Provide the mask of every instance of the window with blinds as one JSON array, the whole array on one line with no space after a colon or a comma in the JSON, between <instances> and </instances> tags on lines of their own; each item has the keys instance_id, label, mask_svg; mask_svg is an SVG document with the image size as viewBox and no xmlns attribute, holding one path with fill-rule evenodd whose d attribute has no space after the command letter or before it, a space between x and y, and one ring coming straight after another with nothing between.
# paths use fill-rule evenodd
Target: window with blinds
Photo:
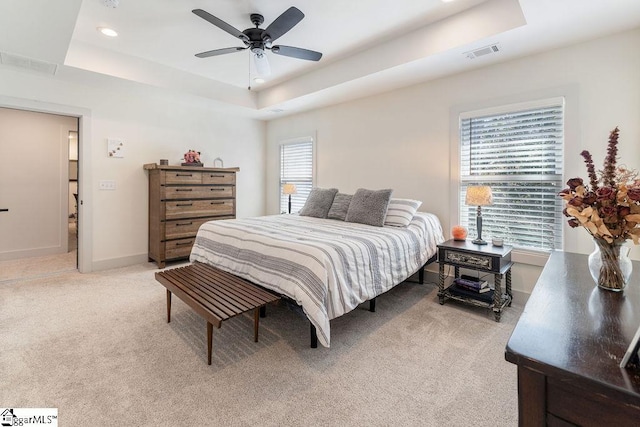
<instances>
[{"instance_id":1,"label":"window with blinds","mask_svg":"<svg viewBox=\"0 0 640 427\"><path fill-rule=\"evenodd\" d=\"M509 111L464 113L460 121L460 182L459 203L461 224L469 228L469 236L473 238L477 235L476 224L477 207L464 205L467 186L483 185L490 186L493 194L493 205L482 207L483 228L482 237L489 242L491 237L502 237L506 243L518 248L550 251L562 246L562 200L556 195L563 187L564 99L554 99L523 108L512 107Z\"/></svg>"},{"instance_id":2,"label":"window with blinds","mask_svg":"<svg viewBox=\"0 0 640 427\"><path fill-rule=\"evenodd\" d=\"M288 206L289 196L282 193L284 184L294 184L296 188L296 193L291 195L292 206L291 211L293 213L300 211L307 199L313 185L313 157L314 153L313 144L313 139L307 138L301 141L280 144L280 213L288 213Z\"/></svg>"}]
</instances>

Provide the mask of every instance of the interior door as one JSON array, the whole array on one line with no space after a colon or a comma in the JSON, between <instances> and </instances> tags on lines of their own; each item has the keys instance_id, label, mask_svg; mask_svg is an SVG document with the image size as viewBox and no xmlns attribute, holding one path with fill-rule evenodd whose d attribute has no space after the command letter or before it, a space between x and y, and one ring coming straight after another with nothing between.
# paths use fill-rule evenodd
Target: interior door
<instances>
[{"instance_id":1,"label":"interior door","mask_svg":"<svg viewBox=\"0 0 640 427\"><path fill-rule=\"evenodd\" d=\"M74 117L63 116L12 109L0 108L0 209L7 209L0 213L0 260L46 255L66 252L68 239L68 187L69 131L77 131L78 119Z\"/></svg>"}]
</instances>

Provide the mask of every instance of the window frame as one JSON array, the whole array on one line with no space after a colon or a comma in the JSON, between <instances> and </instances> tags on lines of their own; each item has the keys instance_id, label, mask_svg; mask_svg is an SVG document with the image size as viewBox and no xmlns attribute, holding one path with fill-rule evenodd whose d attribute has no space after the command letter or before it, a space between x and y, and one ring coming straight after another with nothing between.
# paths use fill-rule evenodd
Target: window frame
<instances>
[{"instance_id":1,"label":"window frame","mask_svg":"<svg viewBox=\"0 0 640 427\"><path fill-rule=\"evenodd\" d=\"M282 152L283 146L307 143L311 143L312 160L311 187L316 187L316 142L314 136L303 136L280 141L278 145L278 177L276 190L279 194L278 211L281 215L283 213L281 208L283 204L288 202L288 197L282 193L283 180L282 175ZM292 208L292 213L296 213L295 212ZM287 213L286 209L284 213Z\"/></svg>"},{"instance_id":2,"label":"window frame","mask_svg":"<svg viewBox=\"0 0 640 427\"><path fill-rule=\"evenodd\" d=\"M461 217L459 202L463 185L461 175L461 128L463 120L468 118L544 107L561 104L563 108L563 151L562 172L563 180L566 173L566 153L567 139L571 137L575 130L567 126L568 118L573 118L577 113L573 107L569 108L567 98L575 97L575 88L565 88L565 94L551 93L547 97L524 101L520 100L514 100L502 102L495 102L464 106L458 106L451 109L450 114L450 128L451 142L450 149L451 161L450 176L451 182L450 213L450 222L452 226L460 223ZM538 266L544 266L549 256L549 251L532 248L513 248L512 259L516 262ZM562 224L560 232L561 249L565 244L566 226Z\"/></svg>"}]
</instances>

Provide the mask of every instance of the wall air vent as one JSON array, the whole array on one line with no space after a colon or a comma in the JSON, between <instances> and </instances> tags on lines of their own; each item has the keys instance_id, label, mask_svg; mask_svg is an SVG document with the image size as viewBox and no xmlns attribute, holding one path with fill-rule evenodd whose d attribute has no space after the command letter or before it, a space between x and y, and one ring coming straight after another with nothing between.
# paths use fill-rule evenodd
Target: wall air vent
<instances>
[{"instance_id":1,"label":"wall air vent","mask_svg":"<svg viewBox=\"0 0 640 427\"><path fill-rule=\"evenodd\" d=\"M475 58L499 52L501 50L498 44L493 44L488 46L483 47L470 51L464 53L465 56L470 59L475 59Z\"/></svg>"},{"instance_id":2,"label":"wall air vent","mask_svg":"<svg viewBox=\"0 0 640 427\"><path fill-rule=\"evenodd\" d=\"M57 64L46 62L3 52L0 52L0 64L26 69L40 73L55 75L57 68Z\"/></svg>"}]
</instances>

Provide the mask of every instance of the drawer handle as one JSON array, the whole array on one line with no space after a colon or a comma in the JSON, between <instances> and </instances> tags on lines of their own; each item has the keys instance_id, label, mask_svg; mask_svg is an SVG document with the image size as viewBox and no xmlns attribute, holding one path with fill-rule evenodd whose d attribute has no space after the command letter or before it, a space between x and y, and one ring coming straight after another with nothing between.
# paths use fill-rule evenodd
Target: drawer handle
<instances>
[{"instance_id":1,"label":"drawer handle","mask_svg":"<svg viewBox=\"0 0 640 427\"><path fill-rule=\"evenodd\" d=\"M210 177L215 178L224 178L227 176L225 175L215 174L211 174Z\"/></svg>"},{"instance_id":2,"label":"drawer handle","mask_svg":"<svg viewBox=\"0 0 640 427\"><path fill-rule=\"evenodd\" d=\"M190 223L176 223L176 226L189 226L193 224L193 222L188 222Z\"/></svg>"},{"instance_id":3,"label":"drawer handle","mask_svg":"<svg viewBox=\"0 0 640 427\"><path fill-rule=\"evenodd\" d=\"M193 206L193 203L188 203L186 204L176 204L177 208L178 207Z\"/></svg>"},{"instance_id":4,"label":"drawer handle","mask_svg":"<svg viewBox=\"0 0 640 427\"><path fill-rule=\"evenodd\" d=\"M181 176L186 177L190 177L194 175L192 174L185 174L177 173L176 176L179 177Z\"/></svg>"},{"instance_id":5,"label":"drawer handle","mask_svg":"<svg viewBox=\"0 0 640 427\"><path fill-rule=\"evenodd\" d=\"M225 202L223 201L213 201L209 204L215 205L213 204L225 204Z\"/></svg>"},{"instance_id":6,"label":"drawer handle","mask_svg":"<svg viewBox=\"0 0 640 427\"><path fill-rule=\"evenodd\" d=\"M179 246L192 245L193 242L180 242L176 243L176 246Z\"/></svg>"},{"instance_id":7,"label":"drawer handle","mask_svg":"<svg viewBox=\"0 0 640 427\"><path fill-rule=\"evenodd\" d=\"M224 191L227 189L223 188L212 188L209 190L214 191Z\"/></svg>"},{"instance_id":8,"label":"drawer handle","mask_svg":"<svg viewBox=\"0 0 640 427\"><path fill-rule=\"evenodd\" d=\"M180 188L177 188L176 191L179 192L181 191L186 192L190 192L194 190L191 188L184 189Z\"/></svg>"}]
</instances>

